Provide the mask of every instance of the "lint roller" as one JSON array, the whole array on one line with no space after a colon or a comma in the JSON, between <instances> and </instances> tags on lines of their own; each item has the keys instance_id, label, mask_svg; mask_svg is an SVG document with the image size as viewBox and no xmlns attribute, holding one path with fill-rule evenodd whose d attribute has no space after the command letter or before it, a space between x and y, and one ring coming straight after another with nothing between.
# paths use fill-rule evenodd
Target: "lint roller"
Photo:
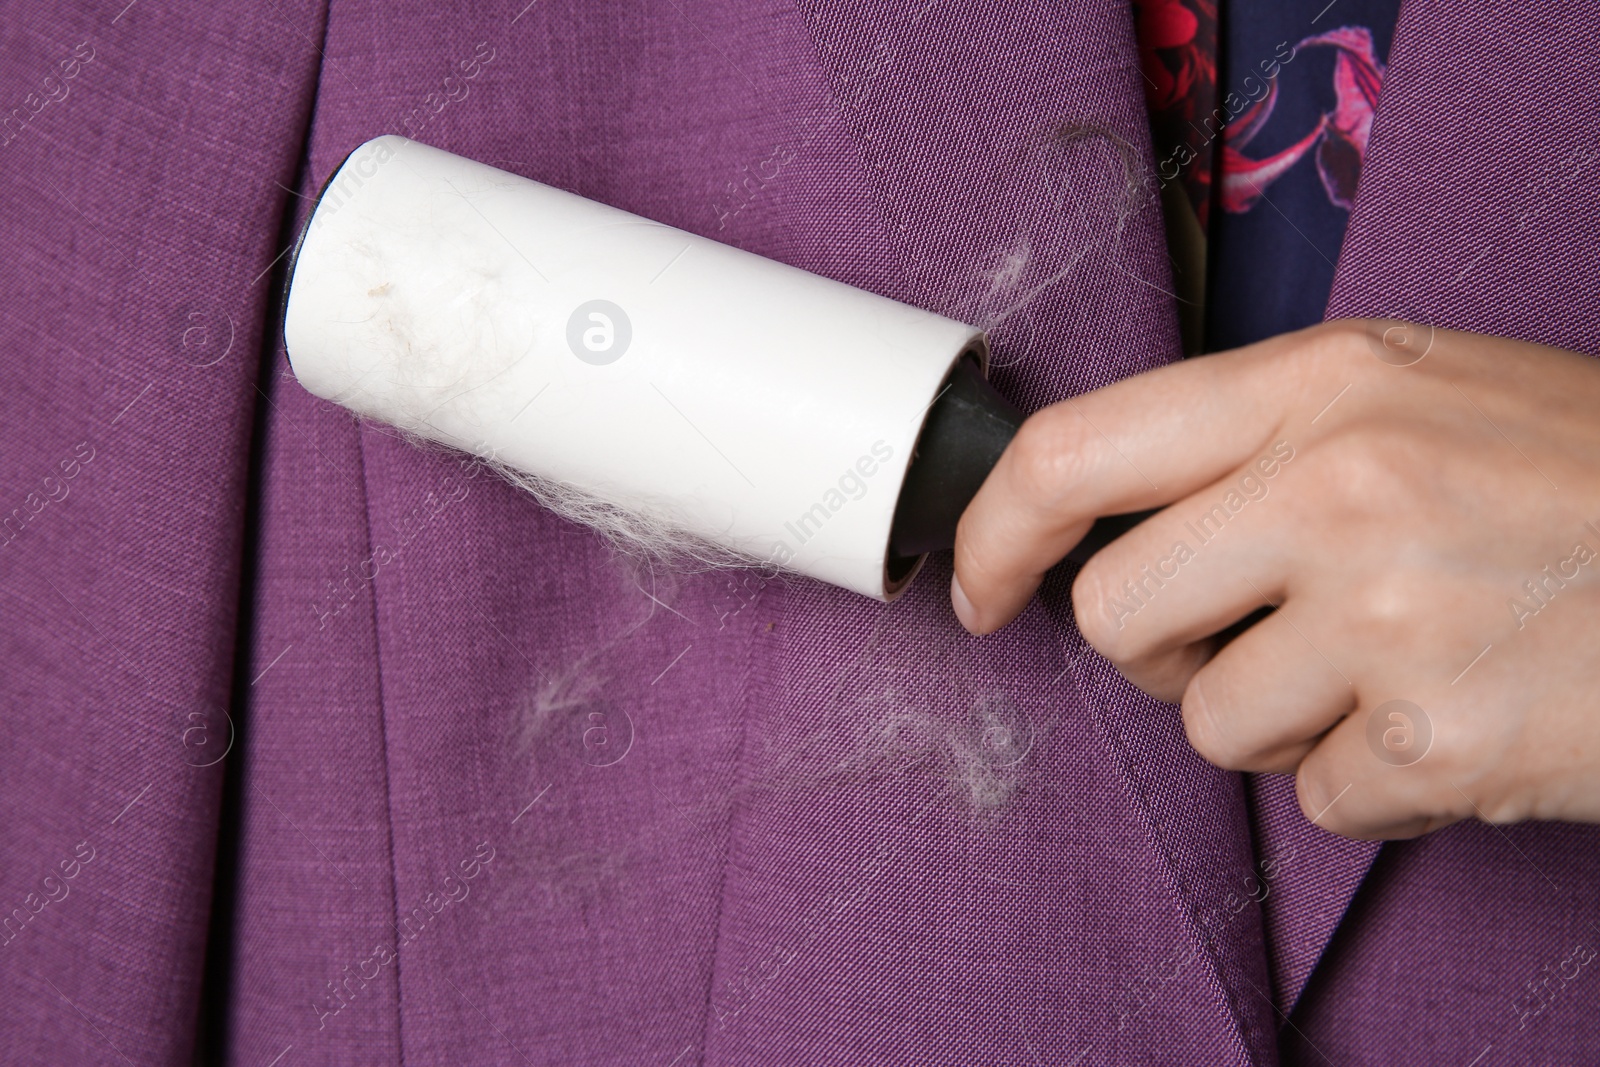
<instances>
[{"instance_id":1,"label":"lint roller","mask_svg":"<svg viewBox=\"0 0 1600 1067\"><path fill-rule=\"evenodd\" d=\"M327 182L299 239L285 297L284 339L296 378L312 393L423 438L482 455L747 558L887 601L907 587L928 552L952 545L957 520L1023 419L984 379L989 352L981 330L403 138L383 135L356 148Z\"/></svg>"}]
</instances>

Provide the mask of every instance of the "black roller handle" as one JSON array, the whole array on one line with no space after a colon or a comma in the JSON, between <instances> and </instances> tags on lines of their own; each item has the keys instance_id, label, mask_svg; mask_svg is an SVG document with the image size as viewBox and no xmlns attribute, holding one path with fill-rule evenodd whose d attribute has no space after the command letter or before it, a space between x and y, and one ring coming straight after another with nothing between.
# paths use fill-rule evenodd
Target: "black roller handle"
<instances>
[{"instance_id":1,"label":"black roller handle","mask_svg":"<svg viewBox=\"0 0 1600 1067\"><path fill-rule=\"evenodd\" d=\"M1026 417L987 381L975 357L961 358L931 408L915 448L891 526L890 549L893 555L907 560L928 552L953 548L958 520ZM1102 517L1065 558L1080 563L1149 516L1153 511Z\"/></svg>"}]
</instances>

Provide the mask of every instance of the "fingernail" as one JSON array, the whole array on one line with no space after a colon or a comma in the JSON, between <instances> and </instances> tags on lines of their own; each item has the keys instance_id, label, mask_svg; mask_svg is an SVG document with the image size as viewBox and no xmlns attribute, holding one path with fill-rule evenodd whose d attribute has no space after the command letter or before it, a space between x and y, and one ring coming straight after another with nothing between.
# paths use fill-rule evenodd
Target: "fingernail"
<instances>
[{"instance_id":1,"label":"fingernail","mask_svg":"<svg viewBox=\"0 0 1600 1067\"><path fill-rule=\"evenodd\" d=\"M953 573L951 584L951 602L958 619L968 631L976 633L977 613L975 609L960 584L958 576Z\"/></svg>"}]
</instances>

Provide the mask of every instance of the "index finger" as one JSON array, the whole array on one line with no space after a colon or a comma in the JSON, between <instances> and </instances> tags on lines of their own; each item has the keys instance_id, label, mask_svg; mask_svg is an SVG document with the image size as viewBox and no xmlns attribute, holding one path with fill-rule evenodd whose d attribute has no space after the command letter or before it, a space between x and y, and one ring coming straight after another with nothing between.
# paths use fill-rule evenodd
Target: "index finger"
<instances>
[{"instance_id":1,"label":"index finger","mask_svg":"<svg viewBox=\"0 0 1600 1067\"><path fill-rule=\"evenodd\" d=\"M1171 365L1047 407L1027 419L964 513L957 530L951 600L965 628L981 635L1001 628L1022 610L1046 573L1084 536L1097 517L1149 509L1179 500L1212 483L1248 460L1276 432L1284 409L1306 383L1295 380L1284 356L1326 337L1327 329L1316 327L1234 350Z\"/></svg>"}]
</instances>

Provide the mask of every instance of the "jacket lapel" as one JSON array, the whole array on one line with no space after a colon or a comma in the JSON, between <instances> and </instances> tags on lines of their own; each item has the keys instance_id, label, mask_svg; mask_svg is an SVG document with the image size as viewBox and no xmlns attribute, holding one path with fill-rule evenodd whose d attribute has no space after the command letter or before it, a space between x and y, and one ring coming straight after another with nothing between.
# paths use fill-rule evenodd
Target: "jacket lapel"
<instances>
[{"instance_id":1,"label":"jacket lapel","mask_svg":"<svg viewBox=\"0 0 1600 1067\"><path fill-rule=\"evenodd\" d=\"M1378 851L1379 843L1346 839L1326 831L1309 821L1299 808L1292 775L1252 775L1247 777L1252 826L1255 837L1263 918L1275 1006L1285 1015L1292 1010L1307 980Z\"/></svg>"}]
</instances>

